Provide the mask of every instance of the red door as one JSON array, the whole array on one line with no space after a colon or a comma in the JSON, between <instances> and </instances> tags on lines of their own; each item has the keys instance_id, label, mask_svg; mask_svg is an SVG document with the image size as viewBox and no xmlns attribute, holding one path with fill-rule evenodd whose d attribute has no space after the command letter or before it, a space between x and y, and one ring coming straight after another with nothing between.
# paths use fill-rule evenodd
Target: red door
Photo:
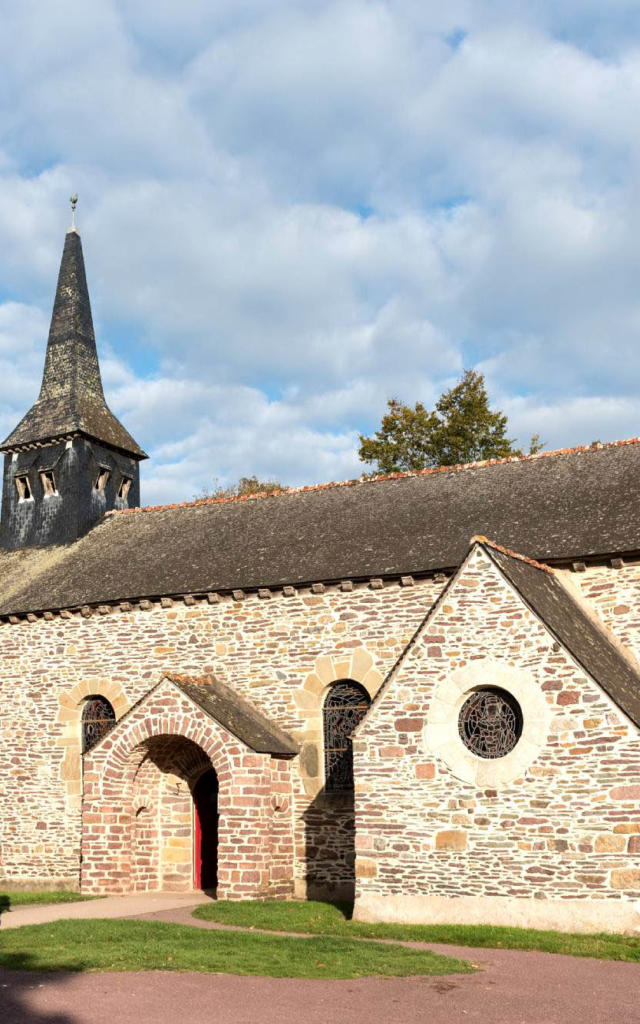
<instances>
[{"instance_id":1,"label":"red door","mask_svg":"<svg viewBox=\"0 0 640 1024\"><path fill-rule=\"evenodd\" d=\"M218 809L218 779L215 771L211 768L199 778L193 790L195 828L194 833L194 887L206 890L215 890L217 886Z\"/></svg>"}]
</instances>

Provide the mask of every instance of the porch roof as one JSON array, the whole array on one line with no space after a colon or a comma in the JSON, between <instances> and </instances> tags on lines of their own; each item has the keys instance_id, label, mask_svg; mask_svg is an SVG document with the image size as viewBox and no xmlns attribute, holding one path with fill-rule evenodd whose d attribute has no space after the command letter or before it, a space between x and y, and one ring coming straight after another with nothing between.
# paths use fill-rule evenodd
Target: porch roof
<instances>
[{"instance_id":1,"label":"porch roof","mask_svg":"<svg viewBox=\"0 0 640 1024\"><path fill-rule=\"evenodd\" d=\"M171 681L209 716L257 753L266 753L286 757L295 756L299 751L299 746L291 736L279 726L271 721L249 701L240 695L235 690L212 675L198 676L190 676L177 674L169 674L165 677Z\"/></svg>"}]
</instances>

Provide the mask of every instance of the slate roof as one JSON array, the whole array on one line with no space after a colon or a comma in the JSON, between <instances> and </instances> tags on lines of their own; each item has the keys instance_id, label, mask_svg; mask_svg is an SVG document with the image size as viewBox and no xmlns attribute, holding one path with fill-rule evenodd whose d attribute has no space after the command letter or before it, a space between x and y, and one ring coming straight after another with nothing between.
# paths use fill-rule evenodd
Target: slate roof
<instances>
[{"instance_id":1,"label":"slate roof","mask_svg":"<svg viewBox=\"0 0 640 1024\"><path fill-rule=\"evenodd\" d=\"M554 573L535 566L529 561L485 542L483 548L531 609L543 622L560 643L636 725L640 726L640 674L631 659L616 644L610 635L581 605L560 582Z\"/></svg>"},{"instance_id":2,"label":"slate roof","mask_svg":"<svg viewBox=\"0 0 640 1024\"><path fill-rule=\"evenodd\" d=\"M104 396L95 339L80 236L74 228L66 234L47 345L45 364L40 394L34 405L0 447L0 451L11 451L36 442L43 442L81 433L141 459L147 456L107 406Z\"/></svg>"},{"instance_id":3,"label":"slate roof","mask_svg":"<svg viewBox=\"0 0 640 1024\"><path fill-rule=\"evenodd\" d=\"M299 752L299 746L288 733L267 719L256 707L230 687L211 675L197 677L169 674L168 678L208 715L249 747L256 752L282 756L293 756Z\"/></svg>"},{"instance_id":4,"label":"slate roof","mask_svg":"<svg viewBox=\"0 0 640 1024\"><path fill-rule=\"evenodd\" d=\"M539 561L569 561L595 556L640 553L640 440L464 467L304 489L244 500L212 501L110 514L83 538L71 546L0 554L0 614L57 609L146 597L264 587L426 573L456 568L465 557L471 537L477 534L498 538L506 547L522 551Z\"/></svg>"}]
</instances>

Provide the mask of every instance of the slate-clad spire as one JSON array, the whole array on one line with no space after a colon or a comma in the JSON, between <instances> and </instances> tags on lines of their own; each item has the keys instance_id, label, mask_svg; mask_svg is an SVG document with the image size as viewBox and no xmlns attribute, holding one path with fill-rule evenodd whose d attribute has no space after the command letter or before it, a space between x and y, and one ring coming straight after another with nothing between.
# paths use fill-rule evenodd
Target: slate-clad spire
<instances>
[{"instance_id":1,"label":"slate-clad spire","mask_svg":"<svg viewBox=\"0 0 640 1024\"><path fill-rule=\"evenodd\" d=\"M39 397L28 413L0 447L0 451L14 451L26 446L80 434L113 447L138 459L147 457L144 452L109 409L105 401L97 353L80 236L73 226L67 231L60 269L48 340L43 378Z\"/></svg>"},{"instance_id":2,"label":"slate-clad spire","mask_svg":"<svg viewBox=\"0 0 640 1024\"><path fill-rule=\"evenodd\" d=\"M49 332L43 377L39 397L25 417L0 447L5 452L0 523L0 547L9 550L74 543L100 521L107 511L137 507L140 500L139 462L147 456L106 405L96 347L80 237L73 223L66 236ZM71 200L73 211L77 200L75 195Z\"/></svg>"}]
</instances>

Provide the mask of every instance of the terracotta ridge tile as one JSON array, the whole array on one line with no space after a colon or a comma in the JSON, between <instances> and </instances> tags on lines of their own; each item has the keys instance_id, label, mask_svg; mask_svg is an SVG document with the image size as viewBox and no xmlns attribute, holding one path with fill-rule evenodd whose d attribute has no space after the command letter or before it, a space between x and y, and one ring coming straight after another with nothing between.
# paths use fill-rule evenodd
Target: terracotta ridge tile
<instances>
[{"instance_id":1,"label":"terracotta ridge tile","mask_svg":"<svg viewBox=\"0 0 640 1024\"><path fill-rule=\"evenodd\" d=\"M522 561L535 568L554 576L554 571L548 566L520 553L499 544L482 535L476 535L471 538L470 544L478 543L482 545L496 550L512 558Z\"/></svg>"},{"instance_id":2,"label":"terracotta ridge tile","mask_svg":"<svg viewBox=\"0 0 640 1024\"><path fill-rule=\"evenodd\" d=\"M324 483L285 488L281 491L263 492L248 495L218 498L203 498L187 501L160 505L110 510L105 513L105 517L152 512L167 511L181 508L238 503L256 500L275 499L289 495L300 494L342 487L365 486L387 481L481 469L511 463L528 463L557 456L579 454L618 448L640 443L640 436L629 439L543 451L531 455L511 456L446 466L437 466L415 471L401 471L392 473Z\"/></svg>"},{"instance_id":3,"label":"terracotta ridge tile","mask_svg":"<svg viewBox=\"0 0 640 1024\"><path fill-rule=\"evenodd\" d=\"M211 685L215 680L213 673L206 673L199 675L183 674L171 671L164 673L163 678L166 678L173 682L179 683L203 685Z\"/></svg>"}]
</instances>

